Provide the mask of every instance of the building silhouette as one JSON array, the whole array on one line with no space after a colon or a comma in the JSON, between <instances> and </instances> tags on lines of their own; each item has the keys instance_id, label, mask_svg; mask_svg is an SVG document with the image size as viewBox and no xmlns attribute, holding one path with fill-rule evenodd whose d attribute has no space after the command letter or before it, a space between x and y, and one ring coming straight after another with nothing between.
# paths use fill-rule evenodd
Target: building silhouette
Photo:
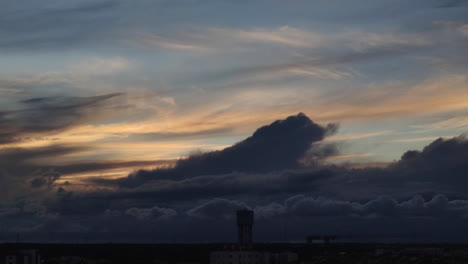
<instances>
[{"instance_id":1,"label":"building silhouette","mask_svg":"<svg viewBox=\"0 0 468 264\"><path fill-rule=\"evenodd\" d=\"M37 250L2 250L4 249L0 250L0 264L39 264L41 263L41 259L39 255Z\"/></svg>"},{"instance_id":2,"label":"building silhouette","mask_svg":"<svg viewBox=\"0 0 468 264\"><path fill-rule=\"evenodd\" d=\"M254 216L254 212L251 210L244 209L242 210L238 210L237 213L238 238L238 240L239 246L244 247L251 247L253 242L253 232Z\"/></svg>"},{"instance_id":3,"label":"building silhouette","mask_svg":"<svg viewBox=\"0 0 468 264\"><path fill-rule=\"evenodd\" d=\"M221 251L214 251L210 253L210 264L293 264L298 263L298 255L295 253L286 251L280 252L276 252L261 250L254 250L253 237L254 211L245 209L236 211L238 234L238 245L227 246Z\"/></svg>"}]
</instances>

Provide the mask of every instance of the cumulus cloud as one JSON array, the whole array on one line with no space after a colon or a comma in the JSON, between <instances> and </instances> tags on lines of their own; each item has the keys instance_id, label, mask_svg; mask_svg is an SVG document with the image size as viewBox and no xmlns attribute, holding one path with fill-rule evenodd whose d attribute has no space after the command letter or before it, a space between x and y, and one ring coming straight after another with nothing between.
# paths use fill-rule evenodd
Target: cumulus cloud
<instances>
[{"instance_id":1,"label":"cumulus cloud","mask_svg":"<svg viewBox=\"0 0 468 264\"><path fill-rule=\"evenodd\" d=\"M436 140L421 151L409 151L402 156L401 160L381 168L352 168L316 163L308 167L300 167L298 160L303 163L305 158L318 159L331 154L328 150L324 151L319 147L306 150L305 146L300 148L288 146L289 150L268 156L264 159L256 159L262 151L273 151L268 144L257 144L250 141L257 142L263 132L260 128L251 138L225 150L203 154L180 161L173 168L159 169L151 171L139 171L129 177L114 181L94 181L99 184L112 183L121 184L119 191L102 195L116 199L146 199L155 198L167 201L187 201L195 199L209 199L214 197L241 196L246 195L252 198L262 196L271 199L283 195L292 195L296 193L312 193L325 196L367 199L383 194L403 198L418 192L428 195L432 195L442 192L456 197L467 198L463 190L466 186L467 154L468 146L465 137ZM260 147L259 151L251 149L244 155L242 146L247 143L251 147ZM251 168L242 162L247 158L253 158L257 163ZM226 158L242 156L237 164L235 160L225 165ZM281 164L276 160L283 157L289 158L287 163ZM384 199L375 202L391 204L391 202ZM295 133L287 132L287 138L301 138L290 136ZM235 154L223 152L233 149ZM278 164L271 165L270 159ZM275 135L267 130L267 135ZM262 136L261 139L270 137ZM267 126L268 129L275 128Z\"/></svg>"},{"instance_id":2,"label":"cumulus cloud","mask_svg":"<svg viewBox=\"0 0 468 264\"><path fill-rule=\"evenodd\" d=\"M189 175L183 178L174 173L174 178L170 178L173 169L162 169L167 174L159 178L155 176L132 188L121 188L116 191L96 194L103 199L129 199L136 200L159 199L165 201L169 201L175 204L217 197L247 197L251 199L269 200L276 202L279 197L291 196L298 193L314 194L323 197L346 197L347 199L372 200L365 205L359 206L361 211L371 211L375 214L390 215L395 212L396 202L390 195L400 200L419 192L427 198L441 192L452 197L467 198L465 191L466 185L464 178L467 162L464 156L468 148L464 137L457 138L436 140L422 151L410 151L403 155L402 160L381 168L351 168L318 163L311 167L264 171L222 173L207 175ZM295 205L299 208L312 208L316 206L313 212L320 215L334 214L333 208L339 212L355 212L355 204L344 201L329 201L331 206L321 207L326 201L311 199L302 199L300 204ZM269 210L267 205L262 214L278 214ZM287 205L302 196L295 196L286 201ZM401 207L416 203L419 200L410 200ZM433 202L438 204L444 202L439 197ZM99 179L96 184L109 183ZM371 199L382 195L387 195L375 200ZM305 209L299 211L307 213ZM278 208L277 204L271 207Z\"/></svg>"},{"instance_id":3,"label":"cumulus cloud","mask_svg":"<svg viewBox=\"0 0 468 264\"><path fill-rule=\"evenodd\" d=\"M174 168L166 169L160 169L152 171L139 171L119 181L120 186L125 187L135 187L152 180L163 179L175 179L188 178L197 176L223 174L235 172L269 172L299 167L299 159L311 148L312 143L321 141L328 135L332 133L336 130L336 125L333 124L323 127L315 123L302 113L295 116L291 116L284 120L278 120L267 126L262 127L256 130L254 134L246 139L232 146L219 151L208 152L191 156L188 158L179 160Z\"/></svg>"},{"instance_id":4,"label":"cumulus cloud","mask_svg":"<svg viewBox=\"0 0 468 264\"><path fill-rule=\"evenodd\" d=\"M439 138L427 146L421 151L408 151L402 155L401 159L395 164L388 169L396 174L402 175L399 177L416 180L436 182L444 184L448 184L455 188L460 184L464 186L468 183L468 179L466 176L468 169L468 141L465 135L448 139Z\"/></svg>"},{"instance_id":5,"label":"cumulus cloud","mask_svg":"<svg viewBox=\"0 0 468 264\"><path fill-rule=\"evenodd\" d=\"M297 195L289 198L282 202L275 202L254 208L257 217L264 218L268 218L284 216L293 217L336 217L340 216L355 217L464 217L468 216L468 209L466 206L466 200L449 200L444 194L438 194L427 200L420 195L416 195L407 200L399 201L389 196L383 196L364 202L358 202L320 197L315 197L303 195Z\"/></svg>"}]
</instances>

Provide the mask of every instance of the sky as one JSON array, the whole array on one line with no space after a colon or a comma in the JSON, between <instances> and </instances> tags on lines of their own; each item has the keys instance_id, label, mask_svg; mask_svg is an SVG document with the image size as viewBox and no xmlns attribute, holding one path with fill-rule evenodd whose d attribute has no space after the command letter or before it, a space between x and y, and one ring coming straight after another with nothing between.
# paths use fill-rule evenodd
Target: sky
<instances>
[{"instance_id":1,"label":"sky","mask_svg":"<svg viewBox=\"0 0 468 264\"><path fill-rule=\"evenodd\" d=\"M241 208L254 209L256 217L255 237L260 241L301 241L310 234L334 234L350 240L468 242L459 230L468 231L465 221L468 216L468 140L465 136L468 128L468 2L464 0L356 0L352 1L322 0L307 1L251 0L138 0L134 1L112 0L8 0L0 2L0 162L0 241L10 241L20 232L26 241L49 241L194 242L231 241L235 239L234 211Z\"/></svg>"}]
</instances>

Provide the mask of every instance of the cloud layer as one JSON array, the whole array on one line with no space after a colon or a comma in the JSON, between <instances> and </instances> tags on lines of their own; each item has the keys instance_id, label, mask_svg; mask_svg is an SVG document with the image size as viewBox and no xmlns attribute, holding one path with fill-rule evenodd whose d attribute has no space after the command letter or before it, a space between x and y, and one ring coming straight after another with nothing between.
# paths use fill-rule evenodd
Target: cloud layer
<instances>
[{"instance_id":1,"label":"cloud layer","mask_svg":"<svg viewBox=\"0 0 468 264\"><path fill-rule=\"evenodd\" d=\"M125 166L125 164L93 164L57 167L44 172L27 162L41 155L62 155L68 151L77 151L72 148L45 149L36 153L19 151L8 153L10 157L23 161L22 166L9 168L5 163L6 170L23 169L15 174L3 175L3 179L10 179L9 189L22 193L28 190L36 190L34 196L6 200L1 206L0 215L12 230L27 230L41 233L54 228L59 232L88 232L97 236L101 232L116 231L124 227L136 234L147 232L164 232L150 227L157 224L172 233L183 224L193 231L184 233L185 241L197 241L201 232L209 227L220 232L210 239L229 239L233 231L225 227L233 225L235 210L249 208L255 211L256 219L261 224L257 232L259 239L274 239L267 234L287 219L293 227L290 235L297 239L312 231L307 222L313 221L324 230L353 239L371 238L380 234L383 240L387 235L382 235L380 229L391 221L406 225L401 228L392 227L393 235L404 237L418 228L415 223L431 226L436 223L457 224L468 216L468 196L465 191L466 184L463 179L467 171L466 152L468 148L467 139L463 136L447 139L438 139L419 151L409 151L403 154L401 159L383 168L364 168L356 169L323 163L322 158L328 155L315 150L327 135L335 131L336 125L320 127L302 113L260 128L248 138L224 150L198 154L179 161L171 168L144 171L146 175L134 182L142 171L116 181L92 179L93 189L78 188L73 184L57 184L57 179L61 178L60 170L64 171L87 167L91 170L103 166ZM435 232L433 239L441 239L442 235L456 239L461 239L448 227ZM315 151L315 162L305 165L298 161ZM340 222L353 223L336 228ZM360 232L366 233L363 238L358 236ZM253 167L251 160L259 161ZM425 239L423 234L419 234L419 239ZM26 173L36 170L35 175ZM19 175L29 175L19 179ZM228 165L218 166L229 161Z\"/></svg>"}]
</instances>

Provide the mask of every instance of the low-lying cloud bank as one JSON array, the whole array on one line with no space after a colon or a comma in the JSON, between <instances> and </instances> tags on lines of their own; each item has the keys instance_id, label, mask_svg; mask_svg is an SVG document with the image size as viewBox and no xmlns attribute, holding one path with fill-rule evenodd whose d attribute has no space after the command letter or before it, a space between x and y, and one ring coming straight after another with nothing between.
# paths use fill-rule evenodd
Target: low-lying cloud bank
<instances>
[{"instance_id":1,"label":"low-lying cloud bank","mask_svg":"<svg viewBox=\"0 0 468 264\"><path fill-rule=\"evenodd\" d=\"M84 236L99 241L106 239L113 241L160 242L174 241L177 236L180 242L223 241L233 241L235 237L235 209L249 208L255 211L256 220L255 231L256 241L283 240L286 233L288 239L300 241L310 234L336 234L341 239L347 239L355 241L388 241L410 241L419 242L432 240L464 241L459 232L467 229L463 224L468 216L468 200L449 200L444 194L438 194L426 200L419 194L407 200L399 201L391 197L384 196L364 202L359 202L302 195L295 195L284 200L258 205L254 205L237 200L218 198L199 203L187 210L154 205L149 207L132 207L120 210L109 209L93 215L64 215L49 212L43 205L33 201L21 201L15 207L0 210L2 221L9 232L24 232L25 237L46 241L56 234L58 241L74 241ZM0 237L4 238L9 235L0 233Z\"/></svg>"}]
</instances>

